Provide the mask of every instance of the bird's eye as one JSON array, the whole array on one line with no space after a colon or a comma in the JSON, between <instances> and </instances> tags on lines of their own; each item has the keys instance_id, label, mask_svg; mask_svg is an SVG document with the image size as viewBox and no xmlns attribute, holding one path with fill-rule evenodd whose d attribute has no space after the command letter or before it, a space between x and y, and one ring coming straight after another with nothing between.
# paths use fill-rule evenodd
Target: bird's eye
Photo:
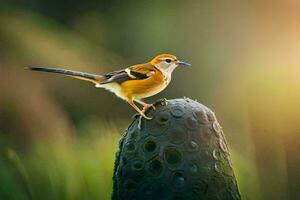
<instances>
[{"instance_id":1,"label":"bird's eye","mask_svg":"<svg viewBox=\"0 0 300 200\"><path fill-rule=\"evenodd\" d=\"M168 63L172 63L170 62L173 60L169 59L164 60Z\"/></svg>"}]
</instances>

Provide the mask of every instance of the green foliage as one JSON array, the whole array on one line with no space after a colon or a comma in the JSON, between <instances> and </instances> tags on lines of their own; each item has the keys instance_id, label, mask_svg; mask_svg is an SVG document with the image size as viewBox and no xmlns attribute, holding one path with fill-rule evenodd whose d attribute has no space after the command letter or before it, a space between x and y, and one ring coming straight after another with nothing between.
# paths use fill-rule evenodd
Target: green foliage
<instances>
[{"instance_id":1,"label":"green foliage","mask_svg":"<svg viewBox=\"0 0 300 200\"><path fill-rule=\"evenodd\" d=\"M11 200L58 200L109 199L112 187L113 162L118 139L117 134L111 132L115 130L111 128L102 130L110 134L105 134L96 136L86 135L82 137L77 137L70 141L63 144L57 140L50 144L45 141L41 141L34 145L32 149L25 153L17 153L14 149L8 148L3 149L0 161L0 199ZM57 142L60 144L54 144Z\"/></svg>"}]
</instances>

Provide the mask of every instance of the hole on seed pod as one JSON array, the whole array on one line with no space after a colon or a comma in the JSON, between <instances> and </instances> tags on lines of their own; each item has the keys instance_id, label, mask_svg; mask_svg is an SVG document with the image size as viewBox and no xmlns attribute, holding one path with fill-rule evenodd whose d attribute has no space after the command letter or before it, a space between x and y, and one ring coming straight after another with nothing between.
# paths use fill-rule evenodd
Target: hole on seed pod
<instances>
[{"instance_id":1,"label":"hole on seed pod","mask_svg":"<svg viewBox=\"0 0 300 200\"><path fill-rule=\"evenodd\" d=\"M163 166L163 165L162 161L156 158L152 160L151 160L149 164L149 170L152 174L157 175L158 175L162 172Z\"/></svg>"},{"instance_id":2,"label":"hole on seed pod","mask_svg":"<svg viewBox=\"0 0 300 200\"><path fill-rule=\"evenodd\" d=\"M170 126L172 119L171 121L171 116L169 112L165 111L161 112L157 111L158 113L154 115L154 119L148 122L146 126L148 134L155 136L158 136L164 134Z\"/></svg>"},{"instance_id":3,"label":"hole on seed pod","mask_svg":"<svg viewBox=\"0 0 300 200\"><path fill-rule=\"evenodd\" d=\"M193 163L190 163L189 166L190 172L195 173L197 173L198 169L197 165Z\"/></svg>"},{"instance_id":4,"label":"hole on seed pod","mask_svg":"<svg viewBox=\"0 0 300 200\"><path fill-rule=\"evenodd\" d=\"M168 115L170 114L165 113L161 113L156 119L155 121L157 121L155 122L161 125L167 125L169 121L170 116Z\"/></svg>"},{"instance_id":5,"label":"hole on seed pod","mask_svg":"<svg viewBox=\"0 0 300 200\"><path fill-rule=\"evenodd\" d=\"M197 179L194 184L193 187L193 192L197 194L202 195L206 193L208 189L208 185L207 180L203 179L204 180L198 179Z\"/></svg>"},{"instance_id":6,"label":"hole on seed pod","mask_svg":"<svg viewBox=\"0 0 300 200\"><path fill-rule=\"evenodd\" d=\"M175 187L179 188L184 186L185 185L185 181L186 181L184 177L182 172L175 172L173 175L173 183Z\"/></svg>"},{"instance_id":7,"label":"hole on seed pod","mask_svg":"<svg viewBox=\"0 0 300 200\"><path fill-rule=\"evenodd\" d=\"M134 151L135 149L135 145L131 142L130 142L126 144L127 150L130 151Z\"/></svg>"},{"instance_id":8,"label":"hole on seed pod","mask_svg":"<svg viewBox=\"0 0 300 200\"><path fill-rule=\"evenodd\" d=\"M172 109L171 110L171 114L176 118L180 118L184 115L184 111L182 107L183 106L177 106Z\"/></svg>"},{"instance_id":9,"label":"hole on seed pod","mask_svg":"<svg viewBox=\"0 0 300 200\"><path fill-rule=\"evenodd\" d=\"M188 117L185 122L187 128L192 129L193 130L198 128L198 122L196 118L192 116L190 117Z\"/></svg>"},{"instance_id":10,"label":"hole on seed pod","mask_svg":"<svg viewBox=\"0 0 300 200\"><path fill-rule=\"evenodd\" d=\"M198 144L194 141L191 141L187 143L187 150L190 152L194 152L198 150L199 148Z\"/></svg>"},{"instance_id":11,"label":"hole on seed pod","mask_svg":"<svg viewBox=\"0 0 300 200\"><path fill-rule=\"evenodd\" d=\"M142 169L144 165L143 166L143 161L139 159L137 160L135 160L133 164L133 169L137 170L141 170Z\"/></svg>"},{"instance_id":12,"label":"hole on seed pod","mask_svg":"<svg viewBox=\"0 0 300 200\"><path fill-rule=\"evenodd\" d=\"M168 122L169 118L166 116L162 116L159 118L159 122L162 124L166 124Z\"/></svg>"},{"instance_id":13,"label":"hole on seed pod","mask_svg":"<svg viewBox=\"0 0 300 200\"><path fill-rule=\"evenodd\" d=\"M151 152L155 151L155 150L157 146L155 142L150 140L148 141L144 144L144 148L146 152Z\"/></svg>"},{"instance_id":14,"label":"hole on seed pod","mask_svg":"<svg viewBox=\"0 0 300 200\"><path fill-rule=\"evenodd\" d=\"M171 148L167 148L165 152L165 158L168 164L173 165L179 164L180 163L182 159L182 155L181 154L176 148L172 147Z\"/></svg>"}]
</instances>

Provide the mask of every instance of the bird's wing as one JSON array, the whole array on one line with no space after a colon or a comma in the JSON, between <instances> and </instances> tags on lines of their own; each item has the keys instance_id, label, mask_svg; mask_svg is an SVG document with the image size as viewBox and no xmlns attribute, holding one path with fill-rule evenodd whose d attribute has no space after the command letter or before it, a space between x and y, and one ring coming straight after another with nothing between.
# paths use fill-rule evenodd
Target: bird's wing
<instances>
[{"instance_id":1,"label":"bird's wing","mask_svg":"<svg viewBox=\"0 0 300 200\"><path fill-rule=\"evenodd\" d=\"M132 80L140 80L148 78L154 75L155 73L155 69L152 67L148 65L136 65L125 69L117 71L112 72L104 75L105 78L106 79L101 81L101 84L105 84L114 82L121 83L125 81Z\"/></svg>"}]
</instances>

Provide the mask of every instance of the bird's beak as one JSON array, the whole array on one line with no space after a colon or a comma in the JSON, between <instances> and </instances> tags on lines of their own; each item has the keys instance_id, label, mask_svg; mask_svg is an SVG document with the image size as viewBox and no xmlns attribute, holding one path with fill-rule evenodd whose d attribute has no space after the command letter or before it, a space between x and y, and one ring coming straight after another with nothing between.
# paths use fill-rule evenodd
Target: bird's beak
<instances>
[{"instance_id":1,"label":"bird's beak","mask_svg":"<svg viewBox=\"0 0 300 200\"><path fill-rule=\"evenodd\" d=\"M182 61L179 61L178 59L177 64L180 65L187 66L188 67L192 66L192 65L186 62Z\"/></svg>"}]
</instances>

